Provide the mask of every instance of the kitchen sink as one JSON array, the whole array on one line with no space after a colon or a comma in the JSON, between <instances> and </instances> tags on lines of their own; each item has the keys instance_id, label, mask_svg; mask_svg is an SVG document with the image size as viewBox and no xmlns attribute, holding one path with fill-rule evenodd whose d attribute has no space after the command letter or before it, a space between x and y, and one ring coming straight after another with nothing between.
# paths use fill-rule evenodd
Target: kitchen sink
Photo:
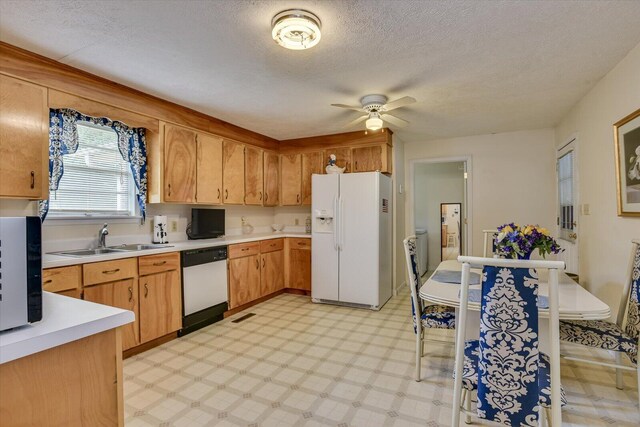
<instances>
[{"instance_id":1,"label":"kitchen sink","mask_svg":"<svg viewBox=\"0 0 640 427\"><path fill-rule=\"evenodd\" d=\"M93 249L89 249L73 250L67 251L51 252L50 254L66 256L75 257L93 256L98 255L104 254L125 252L125 250L110 248L97 248Z\"/></svg>"},{"instance_id":2,"label":"kitchen sink","mask_svg":"<svg viewBox=\"0 0 640 427\"><path fill-rule=\"evenodd\" d=\"M122 244L124 245L112 246L108 247L108 249L112 249L126 251L135 251L148 250L165 248L174 247L170 245L154 244Z\"/></svg>"},{"instance_id":3,"label":"kitchen sink","mask_svg":"<svg viewBox=\"0 0 640 427\"><path fill-rule=\"evenodd\" d=\"M130 252L173 247L170 245L146 244L122 244L124 245L112 246L104 248L86 249L52 252L49 254L73 257L82 257L91 256L114 253Z\"/></svg>"}]
</instances>

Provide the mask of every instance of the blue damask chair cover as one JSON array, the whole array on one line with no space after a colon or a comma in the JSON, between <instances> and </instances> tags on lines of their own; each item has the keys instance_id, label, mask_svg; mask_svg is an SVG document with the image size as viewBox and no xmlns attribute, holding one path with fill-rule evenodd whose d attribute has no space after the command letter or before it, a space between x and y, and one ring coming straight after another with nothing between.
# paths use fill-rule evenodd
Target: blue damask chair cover
<instances>
[{"instance_id":1,"label":"blue damask chair cover","mask_svg":"<svg viewBox=\"0 0 640 427\"><path fill-rule=\"evenodd\" d=\"M621 324L600 320L560 321L560 339L567 342L603 349L624 352L634 364L638 364L638 341L640 333L640 245L635 244L630 279L631 283L628 295L624 295L625 300L622 309L626 309L626 325L623 329Z\"/></svg>"},{"instance_id":2,"label":"blue damask chair cover","mask_svg":"<svg viewBox=\"0 0 640 427\"><path fill-rule=\"evenodd\" d=\"M540 406L549 407L551 403L550 365L548 356L538 351L538 309L537 305L538 279L535 270L485 266L483 272L482 297L480 319L480 340L465 341L462 387L470 391L478 390L477 415L481 418L511 426L537 426ZM567 402L562 392L561 397L563 404Z\"/></svg>"},{"instance_id":3,"label":"blue damask chair cover","mask_svg":"<svg viewBox=\"0 0 640 427\"><path fill-rule=\"evenodd\" d=\"M416 335L416 367L415 380L420 382L420 376L421 358L423 350L424 329L430 328L441 329L455 329L455 308L442 305L429 305L425 306L422 300L419 296L419 288L421 284L418 271L416 249L416 240L415 236L411 236L404 240L405 253L407 264L409 279L409 285L411 292L411 310L414 332Z\"/></svg>"},{"instance_id":4,"label":"blue damask chair cover","mask_svg":"<svg viewBox=\"0 0 640 427\"><path fill-rule=\"evenodd\" d=\"M418 317L415 313L420 313L420 322L423 328L455 329L455 308L443 305L425 305L419 295L420 282L417 264L416 241L415 236L411 236L405 240L405 249L410 259L409 278L411 290L411 301L412 315L414 326L414 332L417 332Z\"/></svg>"}]
</instances>

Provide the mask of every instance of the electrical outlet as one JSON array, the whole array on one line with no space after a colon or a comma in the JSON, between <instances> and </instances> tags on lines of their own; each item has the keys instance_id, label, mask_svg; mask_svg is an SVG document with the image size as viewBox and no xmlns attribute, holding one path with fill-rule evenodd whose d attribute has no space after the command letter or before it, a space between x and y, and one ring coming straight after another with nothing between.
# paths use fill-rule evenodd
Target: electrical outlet
<instances>
[{"instance_id":1,"label":"electrical outlet","mask_svg":"<svg viewBox=\"0 0 640 427\"><path fill-rule=\"evenodd\" d=\"M299 225L299 219L297 218L295 218L294 223L296 226Z\"/></svg>"},{"instance_id":2,"label":"electrical outlet","mask_svg":"<svg viewBox=\"0 0 640 427\"><path fill-rule=\"evenodd\" d=\"M590 205L588 204L583 204L582 207L582 214L585 215L590 215Z\"/></svg>"},{"instance_id":3,"label":"electrical outlet","mask_svg":"<svg viewBox=\"0 0 640 427\"><path fill-rule=\"evenodd\" d=\"M152 233L154 230L154 226L153 219L151 219L147 222L149 222L151 231Z\"/></svg>"},{"instance_id":4,"label":"electrical outlet","mask_svg":"<svg viewBox=\"0 0 640 427\"><path fill-rule=\"evenodd\" d=\"M171 228L170 226L171 232L177 232L178 230L178 221L176 220L172 220L171 223Z\"/></svg>"}]
</instances>

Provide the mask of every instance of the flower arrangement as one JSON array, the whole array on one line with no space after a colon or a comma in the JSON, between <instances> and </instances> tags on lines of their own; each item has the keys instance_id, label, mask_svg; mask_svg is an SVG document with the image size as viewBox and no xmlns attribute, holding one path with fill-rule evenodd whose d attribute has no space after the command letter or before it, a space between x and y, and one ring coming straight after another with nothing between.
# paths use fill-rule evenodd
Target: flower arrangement
<instances>
[{"instance_id":1,"label":"flower arrangement","mask_svg":"<svg viewBox=\"0 0 640 427\"><path fill-rule=\"evenodd\" d=\"M545 228L535 225L529 225L521 226L511 223L497 227L498 233L495 237L494 241L496 254L508 258L528 259L534 250L538 249L539 253L543 258L552 253L557 254L563 251L558 244L555 239L551 237L549 231Z\"/></svg>"}]
</instances>

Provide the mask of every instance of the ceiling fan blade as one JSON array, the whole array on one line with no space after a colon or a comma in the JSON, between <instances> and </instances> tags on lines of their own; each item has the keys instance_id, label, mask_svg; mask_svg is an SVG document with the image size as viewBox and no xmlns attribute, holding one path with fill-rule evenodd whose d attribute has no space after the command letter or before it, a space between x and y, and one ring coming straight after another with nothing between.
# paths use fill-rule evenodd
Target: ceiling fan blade
<instances>
[{"instance_id":1,"label":"ceiling fan blade","mask_svg":"<svg viewBox=\"0 0 640 427\"><path fill-rule=\"evenodd\" d=\"M383 110L385 111L389 111L408 105L416 102L415 98L408 96L406 96L390 102L389 102L383 106Z\"/></svg>"},{"instance_id":2,"label":"ceiling fan blade","mask_svg":"<svg viewBox=\"0 0 640 427\"><path fill-rule=\"evenodd\" d=\"M369 117L368 113L367 115L364 115L344 125L345 128L350 127L357 124L362 122L369 118Z\"/></svg>"},{"instance_id":3,"label":"ceiling fan blade","mask_svg":"<svg viewBox=\"0 0 640 427\"><path fill-rule=\"evenodd\" d=\"M380 117L383 121L389 122L391 124L399 127L403 127L409 124L409 122L400 118L394 116L390 114L381 114Z\"/></svg>"},{"instance_id":4,"label":"ceiling fan blade","mask_svg":"<svg viewBox=\"0 0 640 427\"><path fill-rule=\"evenodd\" d=\"M331 106L348 109L359 111L363 111L362 107L360 106L351 106L343 104L331 104Z\"/></svg>"}]
</instances>

